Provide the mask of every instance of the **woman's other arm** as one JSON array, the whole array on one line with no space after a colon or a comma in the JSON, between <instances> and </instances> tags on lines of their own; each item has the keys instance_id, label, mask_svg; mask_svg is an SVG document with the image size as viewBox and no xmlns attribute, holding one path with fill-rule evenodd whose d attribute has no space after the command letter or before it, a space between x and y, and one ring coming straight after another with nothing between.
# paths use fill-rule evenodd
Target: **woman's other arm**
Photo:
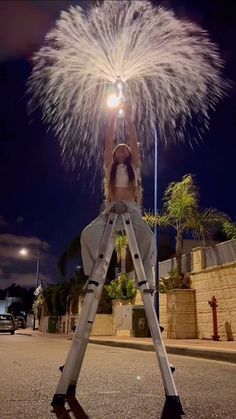
<instances>
[{"instance_id":1,"label":"woman's other arm","mask_svg":"<svg viewBox=\"0 0 236 419\"><path fill-rule=\"evenodd\" d=\"M106 133L105 144L104 159L104 163L107 170L111 164L113 157L113 142L115 134L116 126L116 120L117 116L116 111L113 111L111 114L109 125Z\"/></svg>"},{"instance_id":2,"label":"woman's other arm","mask_svg":"<svg viewBox=\"0 0 236 419\"><path fill-rule=\"evenodd\" d=\"M138 145L136 132L135 127L132 121L132 107L131 102L124 103L125 119L128 130L130 138L130 145L132 162L136 168L140 166L140 161Z\"/></svg>"}]
</instances>

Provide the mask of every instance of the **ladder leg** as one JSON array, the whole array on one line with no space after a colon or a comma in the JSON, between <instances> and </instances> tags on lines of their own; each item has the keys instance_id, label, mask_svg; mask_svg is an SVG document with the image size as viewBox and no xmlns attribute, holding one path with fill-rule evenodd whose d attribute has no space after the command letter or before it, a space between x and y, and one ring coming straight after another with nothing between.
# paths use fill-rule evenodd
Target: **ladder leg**
<instances>
[{"instance_id":1,"label":"ladder leg","mask_svg":"<svg viewBox=\"0 0 236 419\"><path fill-rule=\"evenodd\" d=\"M129 214L125 212L122 217L128 240L129 246L131 253L137 277L137 285L140 291L142 297L145 310L156 353L157 358L159 365L166 394L166 406L171 408L175 413L176 415L180 415L184 414L181 404L174 381L173 376L162 337L160 328L156 313L152 302L151 291L148 284L142 262L134 231L131 218Z\"/></svg>"},{"instance_id":2,"label":"ladder leg","mask_svg":"<svg viewBox=\"0 0 236 419\"><path fill-rule=\"evenodd\" d=\"M106 276L107 271L114 247L113 234L117 216L117 214L111 213L109 216L101 242L99 249L98 258L94 266L91 276L90 276L87 290L79 320L71 346L71 347L61 374L57 388L51 404L53 406L61 405L64 406L67 395L75 394L75 390L82 363L92 327L94 321Z\"/></svg>"},{"instance_id":3,"label":"ladder leg","mask_svg":"<svg viewBox=\"0 0 236 419\"><path fill-rule=\"evenodd\" d=\"M86 329L88 329L88 320L90 308L93 304L93 298L95 298L94 290L90 295L86 296L84 302L80 317L79 324L76 329L69 352L62 370L58 385L52 401L52 406L60 405L64 405L66 398L67 394L75 393L75 389L76 383L72 378L75 368L78 372L80 369L82 364L83 358L88 342L87 333L85 334Z\"/></svg>"},{"instance_id":4,"label":"ladder leg","mask_svg":"<svg viewBox=\"0 0 236 419\"><path fill-rule=\"evenodd\" d=\"M80 347L78 351L77 359L73 369L67 394L75 395L76 384L78 379L82 364L84 356L91 332L97 311L103 288L105 280L105 277L103 282L98 285L97 290L93 291L96 292L95 298L92 303L89 312L87 319L86 326L83 333L82 327L79 331L80 324L78 324L78 331L75 332L77 337L83 336L83 339L81 340ZM91 293L90 292L91 288L91 284L88 284L87 292ZM84 299L84 305L86 302ZM81 314L82 317L82 311ZM89 307L89 302L88 305Z\"/></svg>"}]
</instances>

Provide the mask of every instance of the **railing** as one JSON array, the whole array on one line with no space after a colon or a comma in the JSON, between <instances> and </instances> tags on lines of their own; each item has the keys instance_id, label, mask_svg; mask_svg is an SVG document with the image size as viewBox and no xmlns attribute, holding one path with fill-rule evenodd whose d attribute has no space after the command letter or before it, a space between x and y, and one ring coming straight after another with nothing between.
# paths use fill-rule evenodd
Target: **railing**
<instances>
[{"instance_id":1,"label":"railing","mask_svg":"<svg viewBox=\"0 0 236 419\"><path fill-rule=\"evenodd\" d=\"M228 263L232 262L236 262L236 240L228 240L230 241L220 243L214 246L204 248L205 260L204 266L206 268L214 266L219 266ZM177 267L176 262L176 258L172 258L162 262L159 262L159 278L165 278L169 276L169 272ZM182 269L183 273L190 272L193 270L192 257L192 253L182 255Z\"/></svg>"},{"instance_id":2,"label":"railing","mask_svg":"<svg viewBox=\"0 0 236 419\"><path fill-rule=\"evenodd\" d=\"M177 267L176 258L172 258L162 262L159 262L159 278L165 278L169 276L169 272L176 268ZM192 265L191 254L189 253L182 256L182 269L183 273L190 272L192 269Z\"/></svg>"},{"instance_id":3,"label":"railing","mask_svg":"<svg viewBox=\"0 0 236 419\"><path fill-rule=\"evenodd\" d=\"M215 246L205 248L205 267L207 268L213 266L217 266L236 261L236 240L229 240L229 241L218 244Z\"/></svg>"}]
</instances>

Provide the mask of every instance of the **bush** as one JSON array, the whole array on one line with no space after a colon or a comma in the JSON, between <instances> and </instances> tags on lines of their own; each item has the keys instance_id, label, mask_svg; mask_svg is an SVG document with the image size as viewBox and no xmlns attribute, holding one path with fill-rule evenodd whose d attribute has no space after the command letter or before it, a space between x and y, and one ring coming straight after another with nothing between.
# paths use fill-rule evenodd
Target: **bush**
<instances>
[{"instance_id":1,"label":"bush","mask_svg":"<svg viewBox=\"0 0 236 419\"><path fill-rule=\"evenodd\" d=\"M49 286L43 290L43 295L44 299L47 309L49 315L54 316L62 315L66 314L66 307L67 297L69 294L70 288L70 284L65 282L62 282L64 283Z\"/></svg>"},{"instance_id":2,"label":"bush","mask_svg":"<svg viewBox=\"0 0 236 419\"><path fill-rule=\"evenodd\" d=\"M189 289L190 287L190 278L188 273L182 274L182 276L178 275L177 269L172 269L169 273L169 277L167 278L161 278L158 289L160 293L166 293L171 290L176 289Z\"/></svg>"},{"instance_id":3,"label":"bush","mask_svg":"<svg viewBox=\"0 0 236 419\"><path fill-rule=\"evenodd\" d=\"M123 300L131 299L131 300L135 298L137 291L135 285L135 280L133 279L128 278L127 274L125 273L121 273L118 278L118 279L111 281L111 283L106 286L105 287L111 299L116 300L116 299Z\"/></svg>"},{"instance_id":4,"label":"bush","mask_svg":"<svg viewBox=\"0 0 236 419\"><path fill-rule=\"evenodd\" d=\"M106 288L106 286L104 286L101 297L101 299L100 299L97 311L97 314L111 314L112 312L112 301Z\"/></svg>"}]
</instances>

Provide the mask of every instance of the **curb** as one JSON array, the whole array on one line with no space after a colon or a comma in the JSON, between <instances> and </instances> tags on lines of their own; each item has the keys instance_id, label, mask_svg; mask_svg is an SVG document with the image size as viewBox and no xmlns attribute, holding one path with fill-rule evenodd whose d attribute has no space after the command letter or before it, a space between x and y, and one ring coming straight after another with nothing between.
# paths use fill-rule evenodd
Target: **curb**
<instances>
[{"instance_id":1,"label":"curb","mask_svg":"<svg viewBox=\"0 0 236 419\"><path fill-rule=\"evenodd\" d=\"M202 348L202 349L198 348L188 347L180 347L166 346L166 349L169 354L173 354L178 355L194 357L212 360L232 363L236 363L236 352L234 351L227 350L227 351L215 349Z\"/></svg>"},{"instance_id":2,"label":"curb","mask_svg":"<svg viewBox=\"0 0 236 419\"><path fill-rule=\"evenodd\" d=\"M187 356L218 361L221 361L231 363L236 363L236 350L227 349L219 349L206 347L183 346L184 345L166 344L164 342L167 353L170 354L183 356ZM149 351L153 352L155 351L153 343L145 343L138 341L119 340L99 339L92 337L89 339L89 343L107 346L120 347L139 350L145 351ZM28 332L21 331L16 333L16 335L33 336L38 336L42 337L44 335L40 332L34 332L30 331ZM72 340L73 335L57 335L57 338L63 338L67 340ZM49 334L50 338L55 334Z\"/></svg>"},{"instance_id":3,"label":"curb","mask_svg":"<svg viewBox=\"0 0 236 419\"><path fill-rule=\"evenodd\" d=\"M236 351L201 348L174 346L167 345L165 346L167 353L171 354L201 358L232 363L236 363ZM89 343L97 344L106 346L121 347L139 350L146 351L150 351L154 352L155 350L153 344L144 344L140 342L117 341L105 340L101 340L93 338L89 340Z\"/></svg>"}]
</instances>

